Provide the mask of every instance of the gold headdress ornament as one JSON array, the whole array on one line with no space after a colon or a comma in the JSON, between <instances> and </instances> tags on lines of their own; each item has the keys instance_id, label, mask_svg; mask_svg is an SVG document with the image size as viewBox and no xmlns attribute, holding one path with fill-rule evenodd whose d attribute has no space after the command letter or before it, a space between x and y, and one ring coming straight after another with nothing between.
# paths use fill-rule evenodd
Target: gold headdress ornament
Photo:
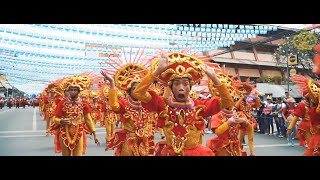
<instances>
[{"instance_id":1,"label":"gold headdress ornament","mask_svg":"<svg viewBox=\"0 0 320 180\"><path fill-rule=\"evenodd\" d=\"M157 93L157 94L161 96L161 94L162 96L164 92L164 88L165 88L163 84L159 82L155 83L153 83L150 88L151 89Z\"/></svg>"},{"instance_id":2,"label":"gold headdress ornament","mask_svg":"<svg viewBox=\"0 0 320 180\"><path fill-rule=\"evenodd\" d=\"M140 82L143 77L148 73L148 69L150 66L153 56L149 56L144 54L144 48L140 53L140 49L136 52L136 56L132 57L132 50L131 48L128 60L126 53L124 48L123 50L123 54L121 58L117 53L113 52L118 60L113 59L112 57L108 56L109 60L109 61L105 63L114 68L114 70L109 70L103 69L106 73L112 77L114 77L115 86L120 89L125 91L130 88L133 82Z\"/></svg>"},{"instance_id":3,"label":"gold headdress ornament","mask_svg":"<svg viewBox=\"0 0 320 180\"><path fill-rule=\"evenodd\" d=\"M189 95L192 99L199 99L199 95L200 95L197 91L193 90L190 90Z\"/></svg>"},{"instance_id":4,"label":"gold headdress ornament","mask_svg":"<svg viewBox=\"0 0 320 180\"><path fill-rule=\"evenodd\" d=\"M81 91L79 95L81 98L89 98L90 92L90 90L88 89Z\"/></svg>"},{"instance_id":5,"label":"gold headdress ornament","mask_svg":"<svg viewBox=\"0 0 320 180\"><path fill-rule=\"evenodd\" d=\"M100 85L99 88L101 90L99 90L102 95L106 98L108 99L109 97L109 93L110 87L109 83L104 83ZM122 90L118 90L118 98L122 98L124 96L125 92Z\"/></svg>"},{"instance_id":6,"label":"gold headdress ornament","mask_svg":"<svg viewBox=\"0 0 320 180\"><path fill-rule=\"evenodd\" d=\"M318 104L319 100L320 92L320 87L319 83L316 82L305 77L301 75L293 75L295 76L291 76L290 79L294 84L298 85L299 88L302 95L302 96L306 97L310 97L312 101L313 102L317 104Z\"/></svg>"},{"instance_id":7,"label":"gold headdress ornament","mask_svg":"<svg viewBox=\"0 0 320 180\"><path fill-rule=\"evenodd\" d=\"M255 88L255 84L250 84L250 78L248 77L245 82L241 82L240 80L236 81L234 81L234 85L238 90L241 96L242 95L249 95Z\"/></svg>"},{"instance_id":8,"label":"gold headdress ornament","mask_svg":"<svg viewBox=\"0 0 320 180\"><path fill-rule=\"evenodd\" d=\"M84 72L80 74L77 75L80 76L86 76L90 78L90 83L89 87L93 87L91 86L96 85L99 86L97 87L102 86L100 85L104 83L104 78L103 76L99 74L100 75L96 75L94 71L87 71L85 72Z\"/></svg>"},{"instance_id":9,"label":"gold headdress ornament","mask_svg":"<svg viewBox=\"0 0 320 180\"><path fill-rule=\"evenodd\" d=\"M101 94L100 90L91 90L90 93L90 98L93 99L98 99L101 95Z\"/></svg>"},{"instance_id":10,"label":"gold headdress ornament","mask_svg":"<svg viewBox=\"0 0 320 180\"><path fill-rule=\"evenodd\" d=\"M99 84L103 83L104 81L103 77L99 75L95 75L95 72L93 71L87 71L80 74L78 74L74 76L64 78L62 82L60 84L60 88L63 90L68 90L70 86L74 87L78 87L80 90L81 91L85 89L90 88L92 85L97 84L99 87Z\"/></svg>"},{"instance_id":11,"label":"gold headdress ornament","mask_svg":"<svg viewBox=\"0 0 320 180\"><path fill-rule=\"evenodd\" d=\"M51 82L45 90L45 92L49 94L49 93L54 92L59 95L62 95L63 93L63 92L59 86L58 82L52 82L52 84Z\"/></svg>"},{"instance_id":12,"label":"gold headdress ornament","mask_svg":"<svg viewBox=\"0 0 320 180\"><path fill-rule=\"evenodd\" d=\"M58 94L62 96L63 96L64 92L62 91L65 91L61 89L61 85L64 79L65 78L61 78L61 79L56 80L50 83L52 84L49 84L48 89L52 89L53 90Z\"/></svg>"},{"instance_id":13,"label":"gold headdress ornament","mask_svg":"<svg viewBox=\"0 0 320 180\"><path fill-rule=\"evenodd\" d=\"M191 54L185 54L191 49L189 48L184 50L180 52L174 52L168 53L169 60L168 61L169 65L167 69L159 75L158 80L166 85L168 85L171 80L178 78L186 78L190 79L191 84L193 85L197 83L201 80L204 75L204 73L200 65L204 63L203 61L205 60L212 59L211 57L205 56L198 56L194 55L198 52ZM160 59L160 57L157 57L155 61L152 63L152 67L151 68L153 72L157 67Z\"/></svg>"},{"instance_id":14,"label":"gold headdress ornament","mask_svg":"<svg viewBox=\"0 0 320 180\"><path fill-rule=\"evenodd\" d=\"M229 72L226 71L225 65L223 65L221 69L219 66L215 65L216 66L215 68L216 76L220 79L218 80L222 81L220 82L225 84L229 92L234 99L237 99L239 96L239 94L235 86L235 78L238 76L236 75L235 75L230 78L229 76ZM214 87L214 83L210 79L208 86L209 84L209 90L212 96L219 96L219 94L218 90Z\"/></svg>"},{"instance_id":15,"label":"gold headdress ornament","mask_svg":"<svg viewBox=\"0 0 320 180\"><path fill-rule=\"evenodd\" d=\"M47 88L46 87L46 91L49 93L50 92L56 92L57 84L53 83L49 84Z\"/></svg>"},{"instance_id":16,"label":"gold headdress ornament","mask_svg":"<svg viewBox=\"0 0 320 180\"><path fill-rule=\"evenodd\" d=\"M81 91L85 89L90 87L91 83L91 80L89 76L81 75L75 75L77 76L68 77L64 79L60 86L62 90L67 90L71 87L78 87L80 90Z\"/></svg>"}]
</instances>

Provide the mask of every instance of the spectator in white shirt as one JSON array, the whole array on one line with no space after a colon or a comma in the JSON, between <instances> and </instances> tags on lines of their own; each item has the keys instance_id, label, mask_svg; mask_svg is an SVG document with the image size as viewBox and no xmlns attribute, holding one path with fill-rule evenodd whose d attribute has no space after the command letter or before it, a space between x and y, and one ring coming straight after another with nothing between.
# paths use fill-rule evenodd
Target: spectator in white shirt
<instances>
[{"instance_id":1,"label":"spectator in white shirt","mask_svg":"<svg viewBox=\"0 0 320 180\"><path fill-rule=\"evenodd\" d=\"M266 132L265 134L273 135L274 132L273 117L271 114L273 106L272 100L271 96L268 96L267 98L267 102L265 104L263 111L265 122L265 132ZM271 133L270 130L270 126L271 128Z\"/></svg>"},{"instance_id":2,"label":"spectator in white shirt","mask_svg":"<svg viewBox=\"0 0 320 180\"><path fill-rule=\"evenodd\" d=\"M283 108L287 107L286 106L282 101L281 97L277 98L276 104L274 106L274 111L275 109L274 114L276 115L275 119L277 119L278 125L277 130L278 128L278 135L279 137L283 137L286 133L285 126L284 117L283 119L282 112Z\"/></svg>"}]
</instances>

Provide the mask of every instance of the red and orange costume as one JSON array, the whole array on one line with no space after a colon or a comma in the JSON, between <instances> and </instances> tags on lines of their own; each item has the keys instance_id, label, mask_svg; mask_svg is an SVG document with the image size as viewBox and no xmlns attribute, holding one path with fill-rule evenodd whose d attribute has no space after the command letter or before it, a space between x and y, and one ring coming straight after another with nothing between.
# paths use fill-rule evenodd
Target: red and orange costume
<instances>
[{"instance_id":1,"label":"red and orange costume","mask_svg":"<svg viewBox=\"0 0 320 180\"><path fill-rule=\"evenodd\" d=\"M39 98L34 98L32 102L33 108L36 108L34 107L39 106Z\"/></svg>"},{"instance_id":2,"label":"red and orange costume","mask_svg":"<svg viewBox=\"0 0 320 180\"><path fill-rule=\"evenodd\" d=\"M106 129L106 146L105 150L108 150L108 144L110 144L111 140L114 136L114 132L117 118L117 114L114 112L109 104L109 91L110 89L106 83L105 85L101 86L101 89L104 96L106 100L104 102L102 106L102 112L103 122ZM122 94L118 93L118 97L121 97L121 95Z\"/></svg>"},{"instance_id":3,"label":"red and orange costume","mask_svg":"<svg viewBox=\"0 0 320 180\"><path fill-rule=\"evenodd\" d=\"M230 118L236 115L236 112L224 109L217 114L212 117L211 122L211 130L218 136L212 138L208 140L206 144L208 148L210 148L216 155L217 156L242 156L242 148L238 137L240 130L246 128L244 124L234 123L233 122L230 126L225 122ZM238 114L238 116L242 117L245 115L241 114Z\"/></svg>"},{"instance_id":4,"label":"red and orange costume","mask_svg":"<svg viewBox=\"0 0 320 180\"><path fill-rule=\"evenodd\" d=\"M218 86L216 87L222 95L221 99L216 97L214 98L203 100L194 100L189 98L187 102L180 103L175 101L171 95L167 100L157 94L153 91L148 89L153 82L157 79L166 85L169 85L170 81L176 78L181 78L185 77L190 79L190 84L193 85L199 82L203 76L204 72L200 66L203 62L197 57L181 53L169 53L168 58L169 65L167 69L158 76L160 77L154 77L152 73L148 73L134 91L134 96L142 102L142 106L151 112L157 112L159 115L157 126L163 128L166 140L161 142L157 145L156 155L167 156L213 156L214 154L212 150L203 146L200 141L205 125L205 118L206 118L219 112L223 108L230 106L231 98L225 85ZM152 70L156 69L159 59L156 59L152 66Z\"/></svg>"},{"instance_id":5,"label":"red and orange costume","mask_svg":"<svg viewBox=\"0 0 320 180\"><path fill-rule=\"evenodd\" d=\"M115 113L120 114L120 120L124 128L115 132L114 137L110 141L107 148L116 148L115 155L118 156L147 156L154 155L154 136L153 131L155 122L154 116L150 116L150 114L147 110L142 107L141 102L133 99L128 95L123 99L118 99L118 90L114 89L110 89L108 93L109 93L109 104L112 109ZM124 54L125 59L126 63L124 64L117 62L110 58L113 63L108 63L111 67L115 67L116 71L117 72L113 72L114 78L114 82L116 87L123 91L128 91L131 87L133 83L139 83L148 70L146 68L148 65L147 59L143 56L143 50L140 55L138 55L139 51L132 62L130 53L130 60L126 60L126 54ZM108 71L109 74L112 71Z\"/></svg>"},{"instance_id":6,"label":"red and orange costume","mask_svg":"<svg viewBox=\"0 0 320 180\"><path fill-rule=\"evenodd\" d=\"M305 98L309 98L311 102L306 103L306 99L298 104L294 111L294 117L288 128L289 130L293 128L294 124L295 125L299 118L303 118L301 122L298 126L298 135L301 147L302 146L309 145L312 135L314 132L312 131L318 132L317 127L318 120L317 109L319 109L319 114L320 112L320 108L314 108L312 104L316 105L319 104L319 95L320 87L317 83L317 82L310 80L305 77L301 75L296 75L291 77L291 80L299 86L303 95ZM307 149L309 149L308 153L310 156L310 153L314 147L314 146ZM313 141L312 145L316 144L315 143L315 139L313 139Z\"/></svg>"},{"instance_id":7,"label":"red and orange costume","mask_svg":"<svg viewBox=\"0 0 320 180\"><path fill-rule=\"evenodd\" d=\"M90 113L92 118L94 122L94 124L98 124L96 123L102 124L101 121L102 117L101 108L102 110L102 105L98 100L100 95L100 91L96 90L91 90L90 93L90 101L91 113Z\"/></svg>"},{"instance_id":8,"label":"red and orange costume","mask_svg":"<svg viewBox=\"0 0 320 180\"><path fill-rule=\"evenodd\" d=\"M91 132L95 132L95 128L94 124L90 115L91 110L89 104L83 101L78 97L74 102L70 98L60 101L56 108L54 121L55 125L59 126L59 140L61 147L63 156L69 156L71 155L76 156L80 156L84 154L83 150L84 148L84 125L85 123ZM60 86L62 90L67 90L71 87L78 87L80 91L81 91L90 86L90 78L87 76L72 76L74 77L65 78ZM61 125L59 121L63 118L71 118L71 125Z\"/></svg>"},{"instance_id":9,"label":"red and orange costume","mask_svg":"<svg viewBox=\"0 0 320 180\"><path fill-rule=\"evenodd\" d=\"M240 145L243 150L243 140L246 134L248 135L248 142L250 153L250 155L254 155L254 149L253 142L254 134L254 130L257 126L257 122L255 118L254 118L252 114L253 108L256 108L261 106L260 98L255 95L251 94L254 89L254 85L249 84L250 79L248 77L245 83L237 81L235 81L235 86L236 86L239 93L240 97L235 106L237 111L238 112L243 115L243 117L247 120L248 124L248 126L244 126L244 127L240 129L240 138L239 136L240 141ZM245 96L247 96L247 99L244 99Z\"/></svg>"},{"instance_id":10,"label":"red and orange costume","mask_svg":"<svg viewBox=\"0 0 320 180\"><path fill-rule=\"evenodd\" d=\"M84 89L84 90L79 93L79 94L81 101L90 105L89 100L90 102L90 89ZM83 141L83 154L87 153L86 152L87 144L87 134L90 134L90 130L86 125L85 123L84 126Z\"/></svg>"},{"instance_id":11,"label":"red and orange costume","mask_svg":"<svg viewBox=\"0 0 320 180\"><path fill-rule=\"evenodd\" d=\"M310 117L311 127L312 136L310 139L307 150L304 154L306 156L320 156L320 85L319 81L305 80L300 80L304 78L304 77L296 78L295 78L300 86L302 90L308 94L312 102L308 112L307 111L309 119ZM313 69L313 73L320 75L320 44L318 44L312 49L314 50L316 54L314 55L313 62L314 64Z\"/></svg>"},{"instance_id":12,"label":"red and orange costume","mask_svg":"<svg viewBox=\"0 0 320 180\"><path fill-rule=\"evenodd\" d=\"M311 123L312 129L312 136L310 139L307 150L306 151L304 154L306 156L320 156L320 108L319 104L316 106L312 106L309 111Z\"/></svg>"},{"instance_id":13,"label":"red and orange costume","mask_svg":"<svg viewBox=\"0 0 320 180\"><path fill-rule=\"evenodd\" d=\"M54 135L54 152L57 153L61 153L61 148L59 140L59 130L58 126L55 125L53 121L54 117L54 113L56 109L57 105L61 100L65 99L65 97L62 97L62 90L60 87L60 85L63 80L62 78L51 83L47 88L48 89L50 95L50 91L55 92L55 96L51 98L52 97L46 98L44 99L44 103L46 106L46 117L49 118L49 129L47 129L47 134L48 136L50 132L51 133Z\"/></svg>"},{"instance_id":14,"label":"red and orange costume","mask_svg":"<svg viewBox=\"0 0 320 180\"><path fill-rule=\"evenodd\" d=\"M21 105L21 99L18 95L15 100L16 109L17 107L18 109Z\"/></svg>"},{"instance_id":15,"label":"red and orange costume","mask_svg":"<svg viewBox=\"0 0 320 180\"><path fill-rule=\"evenodd\" d=\"M245 125L237 123L227 124L228 119L235 116L241 117L247 119L244 114L240 112L236 113L236 110L231 110L223 109L216 115L212 116L211 121L211 129L217 136L207 140L206 145L209 148L218 156L242 156L242 150L241 143L238 137L241 129L246 129ZM233 98L233 102L237 102L237 98L241 97L240 96L239 92L235 85L235 79L234 81L235 76L230 78L227 73L224 66L223 66L217 74L217 76L220 80L222 82L226 85L229 92ZM219 92L213 85L212 80L209 83L209 89L212 96L220 96ZM243 101L238 101L240 103Z\"/></svg>"},{"instance_id":16,"label":"red and orange costume","mask_svg":"<svg viewBox=\"0 0 320 180\"><path fill-rule=\"evenodd\" d=\"M13 105L15 100L13 99L15 98L9 97L7 104L7 105L11 110L11 108Z\"/></svg>"},{"instance_id":17,"label":"red and orange costume","mask_svg":"<svg viewBox=\"0 0 320 180\"><path fill-rule=\"evenodd\" d=\"M45 121L45 110L44 99L46 98L46 94L47 88L45 90L40 93L39 100L39 106L40 116L42 116L44 121Z\"/></svg>"},{"instance_id":18,"label":"red and orange costume","mask_svg":"<svg viewBox=\"0 0 320 180\"><path fill-rule=\"evenodd\" d=\"M48 91L49 95L44 98L44 104L45 116L44 116L46 123L47 136L51 133L50 131L50 127L52 123L52 120L54 116L54 112L56 108L58 103L62 100L61 92L58 91L59 87L58 89L59 84L55 83L51 83L48 87Z\"/></svg>"},{"instance_id":19,"label":"red and orange costume","mask_svg":"<svg viewBox=\"0 0 320 180\"><path fill-rule=\"evenodd\" d=\"M300 146L304 146L309 143L310 139L312 135L311 130L311 124L309 110L309 106L304 103L305 102L300 102L295 109L294 114L294 118L292 122L290 124L288 129L292 129L299 119L300 118L302 118L302 120L298 126L297 135L299 138Z\"/></svg>"},{"instance_id":20,"label":"red and orange costume","mask_svg":"<svg viewBox=\"0 0 320 180\"><path fill-rule=\"evenodd\" d=\"M23 108L25 108L26 105L28 105L28 100L26 98L22 98L21 103Z\"/></svg>"}]
</instances>

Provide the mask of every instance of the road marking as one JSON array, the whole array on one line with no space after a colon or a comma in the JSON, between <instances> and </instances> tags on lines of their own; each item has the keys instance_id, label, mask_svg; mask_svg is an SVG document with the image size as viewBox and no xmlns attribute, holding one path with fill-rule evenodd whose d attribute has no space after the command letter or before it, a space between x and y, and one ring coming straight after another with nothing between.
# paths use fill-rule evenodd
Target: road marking
<instances>
[{"instance_id":1,"label":"road marking","mask_svg":"<svg viewBox=\"0 0 320 180\"><path fill-rule=\"evenodd\" d=\"M14 109L6 109L8 110L1 111L0 114L6 112L13 110Z\"/></svg>"},{"instance_id":2,"label":"road marking","mask_svg":"<svg viewBox=\"0 0 320 180\"><path fill-rule=\"evenodd\" d=\"M31 130L36 131L37 129L36 116L36 109L34 109L33 116L33 129Z\"/></svg>"}]
</instances>

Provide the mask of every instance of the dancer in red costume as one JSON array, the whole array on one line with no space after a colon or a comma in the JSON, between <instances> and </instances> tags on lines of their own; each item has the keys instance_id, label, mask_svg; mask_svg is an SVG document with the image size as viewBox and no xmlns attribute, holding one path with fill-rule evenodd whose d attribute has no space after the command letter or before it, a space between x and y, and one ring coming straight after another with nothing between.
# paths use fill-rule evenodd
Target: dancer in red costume
<instances>
[{"instance_id":1,"label":"dancer in red costume","mask_svg":"<svg viewBox=\"0 0 320 180\"><path fill-rule=\"evenodd\" d=\"M242 117L246 119L248 124L247 126L243 126L240 130L240 145L243 150L243 141L246 134L248 135L248 144L250 152L250 156L254 156L254 147L253 142L254 134L254 130L257 126L257 122L255 118L254 118L252 114L253 108L256 108L261 106L260 98L258 96L255 89L254 90L254 85L249 84L250 79L248 77L246 81L246 82L235 81L235 86L236 86L239 93L239 97L240 97L235 106L237 108L237 112L238 112L243 115ZM247 154L244 151L243 154Z\"/></svg>"},{"instance_id":2,"label":"dancer in red costume","mask_svg":"<svg viewBox=\"0 0 320 180\"><path fill-rule=\"evenodd\" d=\"M146 56L144 56L144 51L139 55L140 50L138 50L136 55L133 60L130 52L130 57L128 60L125 51L124 52L122 61L119 56L119 61L116 61L110 58L111 62L108 63L109 66L113 67L117 70L115 71L102 70L101 73L110 84L109 97L109 104L113 111L121 116L120 119L123 125L123 129L116 131L114 136L110 141L107 148L116 148L115 155L118 156L150 156L154 155L154 120L155 122L154 116L150 115L150 112L143 108L140 101L132 96L134 90L148 71L146 67L151 66ZM118 91L115 87L123 91L126 91L128 95L123 99L118 99ZM114 74L114 79L110 77ZM124 61L126 63L120 63Z\"/></svg>"},{"instance_id":3,"label":"dancer in red costume","mask_svg":"<svg viewBox=\"0 0 320 180\"><path fill-rule=\"evenodd\" d=\"M93 123L92 119L90 115L91 110L89 105L81 100L78 95L82 90L90 86L90 78L87 76L82 76L78 75L73 77L65 78L61 85L61 90L67 90L70 94L70 99L60 101L55 111L55 117L53 120L55 124L59 126L59 139L62 151L62 156L81 156L85 153L83 151L84 145L83 146L84 131L84 124L86 124L90 131L94 136L96 145L100 144L96 136L95 131L95 127Z\"/></svg>"},{"instance_id":4,"label":"dancer in red costume","mask_svg":"<svg viewBox=\"0 0 320 180\"><path fill-rule=\"evenodd\" d=\"M156 58L152 66L152 71L145 76L133 93L136 98L141 100L143 107L152 112L159 112L158 127L163 127L167 142L160 145L157 155L168 156L213 156L214 154L210 149L205 147L200 144L201 134L205 127L205 118L206 118L217 113L224 108L231 107L233 103L232 99L225 85L220 82L213 69L204 64L200 59L194 55L188 55L185 51L181 53L167 53L162 51L160 58ZM221 95L221 98L213 98L206 100L193 100L188 96L192 86L200 81L203 76L205 72L213 82ZM156 79L170 87L172 94L167 100L160 96L152 90L148 90L150 86Z\"/></svg>"},{"instance_id":5,"label":"dancer in red costume","mask_svg":"<svg viewBox=\"0 0 320 180\"><path fill-rule=\"evenodd\" d=\"M212 116L211 121L211 129L217 136L207 140L206 145L209 148L218 156L242 156L242 151L241 144L239 138L239 134L241 129L245 129L249 124L249 122L243 113L239 112L236 112L236 109L232 110L223 109L219 113ZM238 90L235 85L235 81L236 75L230 78L223 65L221 72L217 72L217 75L221 82L223 82L226 86L233 99L234 102L237 102L237 100L240 95ZM210 81L209 86L210 92L213 97L217 96L219 97L220 95L216 88L215 89ZM234 116L238 117L236 121L231 117L236 117Z\"/></svg>"},{"instance_id":6,"label":"dancer in red costume","mask_svg":"<svg viewBox=\"0 0 320 180\"><path fill-rule=\"evenodd\" d=\"M300 145L307 142L308 146L304 155L309 156L320 156L320 149L319 151L320 144L320 135L319 131L320 127L320 121L319 123L320 117L320 85L319 81L310 80L305 77L301 75L296 75L292 77L291 76L291 80L300 87L300 88L307 100L305 100L296 107L294 121L290 125L288 129L288 133L290 133L293 126L296 122L298 117L303 116L303 121L299 124L298 128L300 128ZM318 75L320 74L320 44L317 44L313 49L316 53L313 59L313 63L314 63L312 72Z\"/></svg>"}]
</instances>

